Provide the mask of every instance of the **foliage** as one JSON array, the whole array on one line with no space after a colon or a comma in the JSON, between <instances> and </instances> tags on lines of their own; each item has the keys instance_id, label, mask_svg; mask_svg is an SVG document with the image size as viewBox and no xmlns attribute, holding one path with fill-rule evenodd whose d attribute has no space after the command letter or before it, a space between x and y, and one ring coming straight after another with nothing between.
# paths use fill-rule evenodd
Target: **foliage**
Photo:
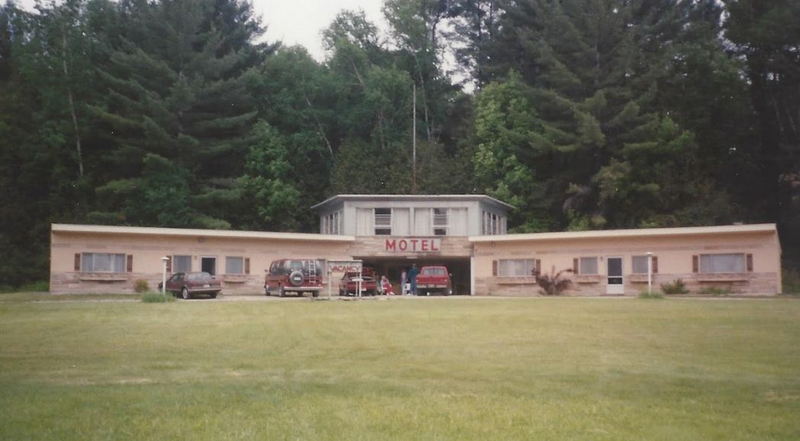
<instances>
[{"instance_id":1,"label":"foliage","mask_svg":"<svg viewBox=\"0 0 800 441\"><path fill-rule=\"evenodd\" d=\"M672 282L668 282L660 285L663 293L668 294L685 294L690 293L686 286L683 280L679 278Z\"/></svg>"},{"instance_id":2,"label":"foliage","mask_svg":"<svg viewBox=\"0 0 800 441\"><path fill-rule=\"evenodd\" d=\"M792 269L788 268L784 268L782 272L782 281L783 287L782 291L786 294L800 294L800 270Z\"/></svg>"},{"instance_id":3,"label":"foliage","mask_svg":"<svg viewBox=\"0 0 800 441\"><path fill-rule=\"evenodd\" d=\"M559 270L557 273L555 270L555 266L553 266L549 274L535 274L535 279L540 289L540 293L544 295L560 295L570 287L573 282L568 278L562 277L566 273L570 273L574 270L570 269Z\"/></svg>"},{"instance_id":4,"label":"foliage","mask_svg":"<svg viewBox=\"0 0 800 441\"><path fill-rule=\"evenodd\" d=\"M144 293L149 291L150 289L149 285L147 281L148 280L141 279L137 279L134 283L134 291L137 293Z\"/></svg>"},{"instance_id":5,"label":"foliage","mask_svg":"<svg viewBox=\"0 0 800 441\"><path fill-rule=\"evenodd\" d=\"M643 299L663 299L665 298L664 293L657 291L648 291L644 290L639 293L638 298Z\"/></svg>"},{"instance_id":6,"label":"foliage","mask_svg":"<svg viewBox=\"0 0 800 441\"><path fill-rule=\"evenodd\" d=\"M144 303L165 303L174 302L176 299L172 294L168 293L164 294L160 293L147 292L142 295L141 300Z\"/></svg>"},{"instance_id":7,"label":"foliage","mask_svg":"<svg viewBox=\"0 0 800 441\"><path fill-rule=\"evenodd\" d=\"M800 5L797 1L551 0L385 0L385 34L361 12L342 11L322 34L327 58L317 62L304 48L263 41L264 24L244 0L157 0L153 1L47 0L26 11L9 2L0 4L0 190L0 281L12 287L47 278L49 229L52 222L298 231L313 232L319 224L308 207L334 193L486 193L513 204L508 229L516 232L720 224L733 222L778 222L786 267L800 268L800 58ZM450 72L449 55L458 62L459 75Z\"/></svg>"},{"instance_id":8,"label":"foliage","mask_svg":"<svg viewBox=\"0 0 800 441\"><path fill-rule=\"evenodd\" d=\"M698 294L707 295L719 296L720 295L729 295L732 291L727 287L707 286L702 288L698 292Z\"/></svg>"}]
</instances>

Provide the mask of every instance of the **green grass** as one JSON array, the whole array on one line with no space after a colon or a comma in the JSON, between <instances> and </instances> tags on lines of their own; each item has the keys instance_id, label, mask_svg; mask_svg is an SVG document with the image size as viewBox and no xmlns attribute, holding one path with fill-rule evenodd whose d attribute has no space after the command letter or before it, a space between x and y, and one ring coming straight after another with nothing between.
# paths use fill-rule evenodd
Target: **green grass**
<instances>
[{"instance_id":1,"label":"green grass","mask_svg":"<svg viewBox=\"0 0 800 441\"><path fill-rule=\"evenodd\" d=\"M800 301L789 299L755 300L667 299L657 302L635 299L538 298L534 299L455 299L450 298L359 302L239 302L185 301L162 304L130 302L0 302L0 440L564 440L800 440Z\"/></svg>"}]
</instances>

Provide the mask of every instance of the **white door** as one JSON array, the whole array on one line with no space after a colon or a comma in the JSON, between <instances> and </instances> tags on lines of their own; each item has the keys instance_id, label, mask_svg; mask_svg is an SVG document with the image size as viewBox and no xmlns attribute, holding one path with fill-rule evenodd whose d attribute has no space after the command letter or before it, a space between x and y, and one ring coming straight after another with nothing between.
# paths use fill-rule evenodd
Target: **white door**
<instances>
[{"instance_id":1,"label":"white door","mask_svg":"<svg viewBox=\"0 0 800 441\"><path fill-rule=\"evenodd\" d=\"M609 257L606 259L607 263L607 287L606 294L624 294L623 264L623 259L620 257Z\"/></svg>"}]
</instances>

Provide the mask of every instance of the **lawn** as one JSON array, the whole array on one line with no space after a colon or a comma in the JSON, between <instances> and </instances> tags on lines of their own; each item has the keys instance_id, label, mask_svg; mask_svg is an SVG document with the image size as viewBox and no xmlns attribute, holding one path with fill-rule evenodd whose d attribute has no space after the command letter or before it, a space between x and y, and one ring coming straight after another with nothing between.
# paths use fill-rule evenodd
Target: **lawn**
<instances>
[{"instance_id":1,"label":"lawn","mask_svg":"<svg viewBox=\"0 0 800 441\"><path fill-rule=\"evenodd\" d=\"M4 301L0 295L0 440L555 440L800 440L800 304L799 300L609 299L544 298L518 299L397 299L390 301L334 302L291 301L245 302L182 301L165 304L122 302L50 302Z\"/></svg>"}]
</instances>

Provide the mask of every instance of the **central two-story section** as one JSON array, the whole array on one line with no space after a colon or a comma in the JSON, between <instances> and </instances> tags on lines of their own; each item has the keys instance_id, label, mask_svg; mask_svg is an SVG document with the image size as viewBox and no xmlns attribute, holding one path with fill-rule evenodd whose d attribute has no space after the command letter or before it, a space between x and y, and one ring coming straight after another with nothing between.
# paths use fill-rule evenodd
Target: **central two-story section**
<instances>
[{"instance_id":1,"label":"central two-story section","mask_svg":"<svg viewBox=\"0 0 800 441\"><path fill-rule=\"evenodd\" d=\"M320 217L320 232L324 234L357 236L349 254L390 277L394 283L400 280L401 274L415 264L419 267L427 265L446 265L452 274L456 293L470 293L470 258L472 254L472 247L468 240L468 236L499 235L507 233L507 213L513 206L485 195L349 195L345 194L332 197L314 206Z\"/></svg>"}]
</instances>

